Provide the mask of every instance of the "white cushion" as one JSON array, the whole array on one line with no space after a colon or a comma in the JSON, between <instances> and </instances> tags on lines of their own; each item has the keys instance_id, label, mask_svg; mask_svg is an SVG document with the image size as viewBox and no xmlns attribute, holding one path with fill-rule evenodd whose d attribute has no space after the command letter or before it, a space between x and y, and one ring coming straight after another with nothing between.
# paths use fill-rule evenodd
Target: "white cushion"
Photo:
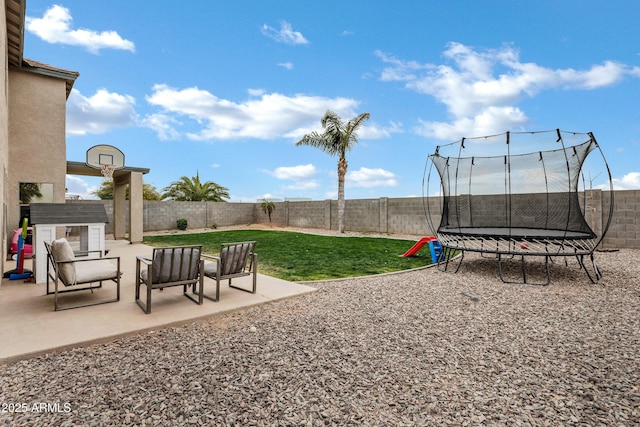
<instances>
[{"instance_id":1,"label":"white cushion","mask_svg":"<svg viewBox=\"0 0 640 427\"><path fill-rule=\"evenodd\" d=\"M69 243L64 237L53 241L51 245L52 249L52 253L56 261L76 261L74 262L58 264L58 274L60 279L64 285L69 286L79 283L87 283L116 278L118 274L117 264L109 260L95 259L85 260L85 258L78 260L75 256L72 248Z\"/></svg>"},{"instance_id":2,"label":"white cushion","mask_svg":"<svg viewBox=\"0 0 640 427\"><path fill-rule=\"evenodd\" d=\"M94 282L116 278L118 274L117 265L113 262L109 260L105 260L95 259L97 260L83 261L79 261L75 263L76 279L77 283L85 283Z\"/></svg>"},{"instance_id":3,"label":"white cushion","mask_svg":"<svg viewBox=\"0 0 640 427\"><path fill-rule=\"evenodd\" d=\"M73 250L68 242L64 237L53 241L51 245L52 249L52 255L57 262L62 261L70 261L75 260L75 256ZM64 263L62 264L58 264L57 271L60 278L65 285L70 285L76 283L76 274L74 266L75 263Z\"/></svg>"}]
</instances>

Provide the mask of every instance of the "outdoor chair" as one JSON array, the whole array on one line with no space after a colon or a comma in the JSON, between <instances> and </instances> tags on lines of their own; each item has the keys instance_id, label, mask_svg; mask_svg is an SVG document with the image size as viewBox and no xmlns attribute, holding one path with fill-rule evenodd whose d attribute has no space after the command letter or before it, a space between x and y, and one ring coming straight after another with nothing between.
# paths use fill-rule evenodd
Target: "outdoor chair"
<instances>
[{"instance_id":1,"label":"outdoor chair","mask_svg":"<svg viewBox=\"0 0 640 427\"><path fill-rule=\"evenodd\" d=\"M204 275L216 281L216 287L215 296L204 295L204 297L213 301L219 301L220 287L220 281L227 280L230 287L252 293L256 293L257 285L257 255L255 252L256 241L251 241L247 242L229 243L222 244L219 256L202 255L204 259L211 259L204 264ZM232 278L252 275L252 288L248 289L241 287L232 285Z\"/></svg>"},{"instance_id":2,"label":"outdoor chair","mask_svg":"<svg viewBox=\"0 0 640 427\"><path fill-rule=\"evenodd\" d=\"M89 306L120 301L120 280L121 274L119 257L104 257L101 250L74 252L70 244L64 237L48 243L44 242L47 253L47 273L46 294L54 294L54 307L56 311ZM58 299L60 294L70 292L89 290L93 293L94 289L102 289L102 282L111 281L116 284L116 297L111 299L104 299L92 302L65 306L60 306ZM49 287L52 280L54 284L53 292ZM60 283L69 289L61 290ZM91 253L98 253L97 257ZM97 282L97 286L92 285Z\"/></svg>"},{"instance_id":3,"label":"outdoor chair","mask_svg":"<svg viewBox=\"0 0 640 427\"><path fill-rule=\"evenodd\" d=\"M185 246L154 248L151 258L139 256L136 259L136 285L135 298L137 303L146 314L151 313L151 292L154 288L162 290L166 287L183 286L183 294L194 302L201 305L203 301L203 277L202 273L204 262L201 258L202 245ZM195 294L195 285L199 283L198 297L197 299L187 293L187 286L192 285ZM146 286L146 303L140 297L140 289L142 285Z\"/></svg>"}]
</instances>

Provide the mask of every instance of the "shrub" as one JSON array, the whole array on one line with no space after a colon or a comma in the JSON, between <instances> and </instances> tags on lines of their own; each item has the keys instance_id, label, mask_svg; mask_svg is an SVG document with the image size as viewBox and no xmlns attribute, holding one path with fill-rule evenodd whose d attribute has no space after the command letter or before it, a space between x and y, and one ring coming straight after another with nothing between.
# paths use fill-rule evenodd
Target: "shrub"
<instances>
[{"instance_id":1,"label":"shrub","mask_svg":"<svg viewBox=\"0 0 640 427\"><path fill-rule=\"evenodd\" d=\"M188 223L186 219L178 219L177 222L177 228L180 230L186 230L187 228Z\"/></svg>"}]
</instances>

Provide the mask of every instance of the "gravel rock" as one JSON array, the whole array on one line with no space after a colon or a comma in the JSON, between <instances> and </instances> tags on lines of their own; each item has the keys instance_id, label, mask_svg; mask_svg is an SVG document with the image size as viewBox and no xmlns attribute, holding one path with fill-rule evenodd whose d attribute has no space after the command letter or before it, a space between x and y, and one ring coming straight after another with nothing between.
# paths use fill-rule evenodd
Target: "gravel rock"
<instances>
[{"instance_id":1,"label":"gravel rock","mask_svg":"<svg viewBox=\"0 0 640 427\"><path fill-rule=\"evenodd\" d=\"M496 261L469 254L456 274L430 269L364 278L313 283L320 291L176 327L171 327L0 366L0 425L97 425L346 426L507 425L511 426L640 425L640 250L625 250L595 254L604 278L592 285L575 261L556 260L551 266L552 283L545 287L500 282ZM541 266L534 261L528 264L534 270Z\"/></svg>"}]
</instances>

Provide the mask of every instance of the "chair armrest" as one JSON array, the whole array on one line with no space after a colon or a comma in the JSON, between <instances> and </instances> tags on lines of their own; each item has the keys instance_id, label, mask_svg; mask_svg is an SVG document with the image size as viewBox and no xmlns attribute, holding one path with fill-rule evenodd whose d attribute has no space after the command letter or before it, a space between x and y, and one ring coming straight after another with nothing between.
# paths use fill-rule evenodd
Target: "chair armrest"
<instances>
[{"instance_id":1,"label":"chair armrest","mask_svg":"<svg viewBox=\"0 0 640 427\"><path fill-rule=\"evenodd\" d=\"M204 258L214 260L218 262L222 261L220 260L222 259L218 256L209 255L205 254L201 254L201 257Z\"/></svg>"},{"instance_id":2,"label":"chair armrest","mask_svg":"<svg viewBox=\"0 0 640 427\"><path fill-rule=\"evenodd\" d=\"M80 256L87 255L93 253L98 253L102 254L104 252L101 250L90 250L84 251L80 250L78 251L74 251L74 256Z\"/></svg>"},{"instance_id":3,"label":"chair armrest","mask_svg":"<svg viewBox=\"0 0 640 427\"><path fill-rule=\"evenodd\" d=\"M139 265L141 264L150 265L152 264L152 259L148 256L136 256L136 264Z\"/></svg>"},{"instance_id":4,"label":"chair armrest","mask_svg":"<svg viewBox=\"0 0 640 427\"><path fill-rule=\"evenodd\" d=\"M73 263L86 262L92 261L113 260L119 260L120 256L110 256L112 257L91 258L85 258L69 260L60 261L56 261L57 264Z\"/></svg>"}]
</instances>

